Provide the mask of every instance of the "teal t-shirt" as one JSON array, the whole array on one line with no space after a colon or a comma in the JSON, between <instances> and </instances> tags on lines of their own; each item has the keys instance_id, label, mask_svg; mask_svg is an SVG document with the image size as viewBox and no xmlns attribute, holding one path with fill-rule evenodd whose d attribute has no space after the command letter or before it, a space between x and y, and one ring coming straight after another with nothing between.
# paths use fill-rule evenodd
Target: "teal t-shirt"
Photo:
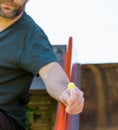
<instances>
[{"instance_id":1,"label":"teal t-shirt","mask_svg":"<svg viewBox=\"0 0 118 130\"><path fill-rule=\"evenodd\" d=\"M25 128L25 112L24 107L28 100L28 93L30 85L32 81L33 77L37 75L39 70L45 65L52 62L56 61L56 57L51 46L49 41L43 30L34 22L30 16L29 16L24 12L23 16L16 22L6 29L4 31L0 32L0 109L4 111L7 115L11 117L21 126L22 130Z\"/></svg>"}]
</instances>

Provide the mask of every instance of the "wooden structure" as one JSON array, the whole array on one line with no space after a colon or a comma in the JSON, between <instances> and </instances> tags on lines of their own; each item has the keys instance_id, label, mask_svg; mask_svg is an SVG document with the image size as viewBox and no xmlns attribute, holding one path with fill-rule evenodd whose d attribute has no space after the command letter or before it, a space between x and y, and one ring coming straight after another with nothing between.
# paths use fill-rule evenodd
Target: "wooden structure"
<instances>
[{"instance_id":1,"label":"wooden structure","mask_svg":"<svg viewBox=\"0 0 118 130\"><path fill-rule=\"evenodd\" d=\"M80 129L83 130L118 130L118 80L118 64L112 63L114 64L87 64L81 65L81 89L84 91L85 95L85 106L84 110L82 114L80 114ZM29 103L30 107L39 107L41 116L36 120L32 122L32 129L30 130L53 130L54 123L55 119L56 108L57 102L49 96L45 90L31 90L31 99Z\"/></svg>"},{"instance_id":2,"label":"wooden structure","mask_svg":"<svg viewBox=\"0 0 118 130\"><path fill-rule=\"evenodd\" d=\"M31 90L30 93L30 99L29 103L30 109L34 110L34 113L32 110L31 113L33 118L31 122L31 130L52 130L51 126L53 126L52 121L52 116L51 118L52 112L51 106L52 108L51 98L45 90ZM36 113L35 111L36 109L39 110L39 113Z\"/></svg>"},{"instance_id":3,"label":"wooden structure","mask_svg":"<svg viewBox=\"0 0 118 130\"><path fill-rule=\"evenodd\" d=\"M80 121L80 129L83 130L118 130L118 88L118 64L112 63L114 64L88 64L82 65L82 66L81 87L85 93L85 107L83 113L81 114Z\"/></svg>"},{"instance_id":4,"label":"wooden structure","mask_svg":"<svg viewBox=\"0 0 118 130\"><path fill-rule=\"evenodd\" d=\"M81 89L84 91L85 95L85 105L84 110L80 115L80 130L118 130L118 79L118 63L108 63L104 64L82 64L81 67L81 82L80 80L81 85ZM57 106L57 102L49 96L45 89L45 86L42 85L42 82L40 87L40 84L37 88L38 83L37 85L35 84L36 89L31 89L30 92L31 97L30 95L29 107L33 109L37 108L41 111L40 112L39 114L34 113L34 117L36 117L32 120L31 129L32 130L54 130L55 114L56 114ZM65 50L65 45L62 51L57 49L61 49L59 46L55 47L55 52L61 54L57 54L57 57L63 58ZM63 67L63 59L62 59L58 62L60 62Z\"/></svg>"}]
</instances>

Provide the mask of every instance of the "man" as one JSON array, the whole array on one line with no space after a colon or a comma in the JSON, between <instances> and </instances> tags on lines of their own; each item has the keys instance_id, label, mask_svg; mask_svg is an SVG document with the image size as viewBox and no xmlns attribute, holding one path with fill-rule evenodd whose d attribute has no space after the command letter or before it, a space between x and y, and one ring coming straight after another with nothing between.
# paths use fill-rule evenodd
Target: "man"
<instances>
[{"instance_id":1,"label":"man","mask_svg":"<svg viewBox=\"0 0 118 130\"><path fill-rule=\"evenodd\" d=\"M40 76L44 82L47 90L50 95L51 96L58 101L62 102L66 107L66 112L70 114L76 114L82 112L84 104L83 92L76 87L72 91L71 95L67 87L69 80L61 67L57 62L51 46L47 37L41 28L34 22L30 16L28 16L24 10L26 4L28 0L0 0L0 130L25 130L25 120L26 122L25 113L25 106L27 102L28 98L28 93L30 85L34 76Z\"/></svg>"}]
</instances>

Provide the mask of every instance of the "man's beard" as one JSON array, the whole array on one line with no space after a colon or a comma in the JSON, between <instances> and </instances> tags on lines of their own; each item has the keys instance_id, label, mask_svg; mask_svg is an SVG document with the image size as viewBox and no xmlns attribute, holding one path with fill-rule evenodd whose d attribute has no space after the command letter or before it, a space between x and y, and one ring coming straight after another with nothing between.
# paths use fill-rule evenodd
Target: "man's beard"
<instances>
[{"instance_id":1,"label":"man's beard","mask_svg":"<svg viewBox=\"0 0 118 130\"><path fill-rule=\"evenodd\" d=\"M14 7L14 9L12 10L8 9L8 11L6 14L3 8L2 10L1 4L1 0L0 1L0 17L11 19L16 17L24 11L25 6L26 2L24 3L22 4L24 5L18 5L17 3L13 3Z\"/></svg>"}]
</instances>

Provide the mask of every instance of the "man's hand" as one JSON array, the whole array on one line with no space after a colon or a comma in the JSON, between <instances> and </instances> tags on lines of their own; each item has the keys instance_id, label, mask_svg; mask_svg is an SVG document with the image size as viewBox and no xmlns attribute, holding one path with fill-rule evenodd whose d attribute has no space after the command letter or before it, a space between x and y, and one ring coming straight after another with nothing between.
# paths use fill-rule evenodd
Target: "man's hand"
<instances>
[{"instance_id":1,"label":"man's hand","mask_svg":"<svg viewBox=\"0 0 118 130\"><path fill-rule=\"evenodd\" d=\"M46 86L46 88L50 96L51 96L58 101L62 102L66 107L66 112L70 114L77 114L82 112L84 104L84 100L83 93L78 87L74 87L74 89L69 90L67 86L70 81L69 80L66 74L62 68L58 63L52 62L54 63L51 63L43 67L39 72L39 74L43 80Z\"/></svg>"},{"instance_id":2,"label":"man's hand","mask_svg":"<svg viewBox=\"0 0 118 130\"><path fill-rule=\"evenodd\" d=\"M72 89L67 88L61 95L60 97L60 101L66 106L66 112L69 114L78 114L82 112L84 105L84 101L83 92L77 87L76 87Z\"/></svg>"}]
</instances>

